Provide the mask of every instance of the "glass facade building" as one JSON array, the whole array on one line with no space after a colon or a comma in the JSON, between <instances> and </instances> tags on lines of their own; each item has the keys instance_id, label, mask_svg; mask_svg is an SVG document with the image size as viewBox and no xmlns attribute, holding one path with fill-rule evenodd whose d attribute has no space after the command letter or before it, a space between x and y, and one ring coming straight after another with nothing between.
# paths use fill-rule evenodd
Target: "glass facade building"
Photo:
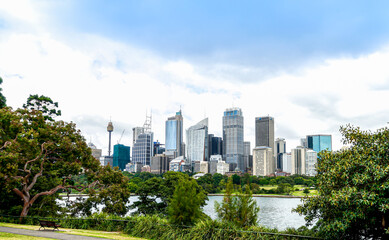
<instances>
[{"instance_id":1,"label":"glass facade building","mask_svg":"<svg viewBox=\"0 0 389 240\"><path fill-rule=\"evenodd\" d=\"M255 140L256 138L255 145L257 147L262 146L266 146L272 148L273 153L275 153L274 144L274 118L272 117L266 116L264 117L259 117L255 118Z\"/></svg>"},{"instance_id":2,"label":"glass facade building","mask_svg":"<svg viewBox=\"0 0 389 240\"><path fill-rule=\"evenodd\" d=\"M153 133L151 132L145 132L147 133L142 133L138 136L133 148L132 153L132 163L141 163L143 167L145 165L150 165L151 158L153 155L153 149L154 151L153 142Z\"/></svg>"},{"instance_id":3,"label":"glass facade building","mask_svg":"<svg viewBox=\"0 0 389 240\"><path fill-rule=\"evenodd\" d=\"M275 151L276 165L276 169L283 171L283 156L282 154L286 152L286 142L284 138L277 138L275 142Z\"/></svg>"},{"instance_id":4,"label":"glass facade building","mask_svg":"<svg viewBox=\"0 0 389 240\"><path fill-rule=\"evenodd\" d=\"M244 156L244 144L243 146L244 138L244 125L242 111L240 108L231 108L226 110L224 113L223 120L223 158L225 159L226 163L230 164L230 170L234 170L237 168L242 171L245 171Z\"/></svg>"},{"instance_id":5,"label":"glass facade building","mask_svg":"<svg viewBox=\"0 0 389 240\"><path fill-rule=\"evenodd\" d=\"M323 150L327 150L332 151L332 136L330 135L308 135L306 139L307 139L307 142L308 148L313 150L318 153Z\"/></svg>"},{"instance_id":6,"label":"glass facade building","mask_svg":"<svg viewBox=\"0 0 389 240\"><path fill-rule=\"evenodd\" d=\"M122 144L115 144L113 150L113 167L119 167L120 170L123 171L126 169L126 164L130 163L130 147Z\"/></svg>"},{"instance_id":7,"label":"glass facade building","mask_svg":"<svg viewBox=\"0 0 389 240\"><path fill-rule=\"evenodd\" d=\"M205 119L201 121L195 125L189 128L186 132L187 140L186 145L187 143L187 158L189 162L196 161L208 161L208 118L205 118Z\"/></svg>"},{"instance_id":8,"label":"glass facade building","mask_svg":"<svg viewBox=\"0 0 389 240\"><path fill-rule=\"evenodd\" d=\"M165 147L166 151L176 153L173 155L178 156L182 156L184 155L183 134L183 119L181 109L174 117L170 117L165 123Z\"/></svg>"}]
</instances>

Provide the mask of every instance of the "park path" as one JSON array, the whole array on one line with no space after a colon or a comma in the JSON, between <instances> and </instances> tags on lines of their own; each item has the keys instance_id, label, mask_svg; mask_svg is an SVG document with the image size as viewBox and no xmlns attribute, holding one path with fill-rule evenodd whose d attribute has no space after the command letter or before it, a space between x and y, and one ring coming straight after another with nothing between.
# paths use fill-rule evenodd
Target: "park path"
<instances>
[{"instance_id":1,"label":"park path","mask_svg":"<svg viewBox=\"0 0 389 240\"><path fill-rule=\"evenodd\" d=\"M51 230L30 230L17 228L5 227L0 227L0 232L3 232L16 234L33 236L38 237L42 237L55 239L68 240L97 240L108 239L106 238L100 238L83 236L70 234L60 233L57 231L55 232Z\"/></svg>"}]
</instances>

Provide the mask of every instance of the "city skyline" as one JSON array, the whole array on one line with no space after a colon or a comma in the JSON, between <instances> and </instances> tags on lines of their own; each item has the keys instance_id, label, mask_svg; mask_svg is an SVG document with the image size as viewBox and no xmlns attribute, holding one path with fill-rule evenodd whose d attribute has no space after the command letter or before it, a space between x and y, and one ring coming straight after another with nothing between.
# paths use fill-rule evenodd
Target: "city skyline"
<instances>
[{"instance_id":1,"label":"city skyline","mask_svg":"<svg viewBox=\"0 0 389 240\"><path fill-rule=\"evenodd\" d=\"M106 125L111 118L116 130L112 134L112 144L116 143L125 129L121 143L131 146L132 128L137 127L147 114L152 112L154 139L163 142L165 137L164 121L181 108L185 119L183 131L207 116L209 120L209 133L222 137L222 115L225 108L238 107L244 112L245 140L255 144L255 117L271 115L275 120L275 138L286 138L288 152L299 145L300 139L308 135L331 134L334 151L341 148L340 126L350 124L372 131L389 125L389 107L386 103L389 99L389 30L385 24L389 19L385 11L389 6L385 1L368 2L358 1L352 4L340 1L313 2L309 1L282 1L266 2L244 1L234 5L219 1L185 1L143 2L117 1L108 4L103 2L70 0L65 2L17 0L0 3L0 75L4 80L1 86L8 105L15 109L22 106L30 94L47 95L58 103L63 115L55 119L75 122L87 140L92 142L106 154L108 149ZM342 14L335 13L342 9Z\"/></svg>"}]
</instances>

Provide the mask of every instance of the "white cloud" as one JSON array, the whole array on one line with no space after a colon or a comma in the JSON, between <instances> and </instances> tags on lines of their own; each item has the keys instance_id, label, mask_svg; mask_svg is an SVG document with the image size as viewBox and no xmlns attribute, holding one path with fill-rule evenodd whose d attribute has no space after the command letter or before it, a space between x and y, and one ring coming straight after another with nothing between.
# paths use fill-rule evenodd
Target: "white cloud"
<instances>
[{"instance_id":1,"label":"white cloud","mask_svg":"<svg viewBox=\"0 0 389 240\"><path fill-rule=\"evenodd\" d=\"M164 123L167 117L174 115L181 105L183 110L185 130L205 117L209 117L210 131L221 137L223 110L234 105L242 108L245 120L245 140L249 140L254 148L254 117L270 114L276 121L276 137L287 137L287 145L289 149L299 144L299 138L309 134L325 133L333 135L333 148L340 149L340 137L337 131L339 126L350 122L365 128L375 129L385 125L389 117L389 108L387 104L389 96L389 70L386 66L389 61L389 50L383 49L359 58L328 59L323 65L313 67L307 66L296 74L285 74L258 81L246 81L244 71L261 73L260 69L247 68L242 70L242 76L236 75L229 77L230 69L222 63L214 63L215 69L211 76L205 74L213 66L207 66L208 70L184 59L174 60L164 58L144 49L137 49L129 43L121 43L101 36L87 35L72 36L72 41L66 42L58 38L40 24L39 31L26 31L3 30L0 40L0 73L4 79L3 88L9 104L15 108L22 106L29 94L43 94L51 97L60 104L63 114L62 119L76 122L87 138L91 137L97 146L106 150L107 146L106 124L111 116L116 127L113 137L113 142L119 139L123 128L127 129L121 143L131 145L131 127L143 125L147 111L153 111L153 127L156 139L164 142ZM23 16L11 6L0 8L31 27L30 21L39 22L41 14L35 12L27 1L26 15ZM366 115L373 115L377 113L388 118L366 120ZM244 66L230 66L235 73Z\"/></svg>"}]
</instances>

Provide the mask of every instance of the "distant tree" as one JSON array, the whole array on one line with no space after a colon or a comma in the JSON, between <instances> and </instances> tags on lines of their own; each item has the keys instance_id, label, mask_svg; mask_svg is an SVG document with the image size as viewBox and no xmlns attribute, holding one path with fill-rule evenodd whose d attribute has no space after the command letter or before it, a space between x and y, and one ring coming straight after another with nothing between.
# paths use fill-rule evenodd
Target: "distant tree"
<instances>
[{"instance_id":1,"label":"distant tree","mask_svg":"<svg viewBox=\"0 0 389 240\"><path fill-rule=\"evenodd\" d=\"M254 225L256 225L259 209L255 201L252 197L252 193L248 185L244 193L241 192L237 195L232 195L233 189L233 183L230 177L227 184L226 191L222 203L215 202L215 211L217 212L218 218L224 221L230 222L238 227L248 227Z\"/></svg>"},{"instance_id":2,"label":"distant tree","mask_svg":"<svg viewBox=\"0 0 389 240\"><path fill-rule=\"evenodd\" d=\"M277 185L277 183L276 179L271 179L269 182L269 184L273 186Z\"/></svg>"},{"instance_id":3,"label":"distant tree","mask_svg":"<svg viewBox=\"0 0 389 240\"><path fill-rule=\"evenodd\" d=\"M373 133L369 131L362 131L358 128L349 126L339 128L344 138L343 143L351 147L344 150L333 152L326 151L320 152L317 165L317 177L316 188L318 192L318 196L308 197L305 198L303 204L296 209L297 212L306 216L305 218L309 225L316 219L318 220L316 225L326 239L388 239L389 215L389 129L385 128L377 131Z\"/></svg>"},{"instance_id":4,"label":"distant tree","mask_svg":"<svg viewBox=\"0 0 389 240\"><path fill-rule=\"evenodd\" d=\"M202 210L202 206L204 206L206 197L204 191L197 191L199 190L197 182L193 179L186 179L186 180L178 182L175 188L173 195L170 200L168 207L168 212L169 222L173 224L182 225L193 225L197 221L206 217Z\"/></svg>"},{"instance_id":5,"label":"distant tree","mask_svg":"<svg viewBox=\"0 0 389 240\"><path fill-rule=\"evenodd\" d=\"M43 95L39 96L37 94L33 95L30 95L27 100L27 103L23 105L23 108L30 110L34 110L42 112L43 115L46 120L49 120L54 121L53 117L62 115L61 114L61 110L58 110L58 102L54 102L51 98Z\"/></svg>"},{"instance_id":6,"label":"distant tree","mask_svg":"<svg viewBox=\"0 0 389 240\"><path fill-rule=\"evenodd\" d=\"M137 192L139 200L135 202L130 207L134 209L136 208L138 210L134 214L157 214L155 213L167 214L167 207L178 183L182 181L186 181L192 178L187 174L179 172L166 172L163 176L163 178L159 178L155 177L148 180L139 184ZM202 188L197 184L195 187L197 188L197 192L203 192L204 200L204 206L207 199L207 196Z\"/></svg>"},{"instance_id":7,"label":"distant tree","mask_svg":"<svg viewBox=\"0 0 389 240\"><path fill-rule=\"evenodd\" d=\"M292 191L292 186L290 184L286 183L280 183L279 185L278 183L277 189L277 193L281 194L285 193L289 195Z\"/></svg>"},{"instance_id":8,"label":"distant tree","mask_svg":"<svg viewBox=\"0 0 389 240\"><path fill-rule=\"evenodd\" d=\"M305 181L303 177L296 177L294 180L294 184L297 185L305 185Z\"/></svg>"},{"instance_id":9,"label":"distant tree","mask_svg":"<svg viewBox=\"0 0 389 240\"><path fill-rule=\"evenodd\" d=\"M233 183L233 184L237 185L241 185L241 177L239 175L235 174L231 176Z\"/></svg>"},{"instance_id":10,"label":"distant tree","mask_svg":"<svg viewBox=\"0 0 389 240\"><path fill-rule=\"evenodd\" d=\"M6 105L6 99L2 93L2 88L0 88L0 108L4 108ZM2 84L3 80L0 76L0 85Z\"/></svg>"}]
</instances>

